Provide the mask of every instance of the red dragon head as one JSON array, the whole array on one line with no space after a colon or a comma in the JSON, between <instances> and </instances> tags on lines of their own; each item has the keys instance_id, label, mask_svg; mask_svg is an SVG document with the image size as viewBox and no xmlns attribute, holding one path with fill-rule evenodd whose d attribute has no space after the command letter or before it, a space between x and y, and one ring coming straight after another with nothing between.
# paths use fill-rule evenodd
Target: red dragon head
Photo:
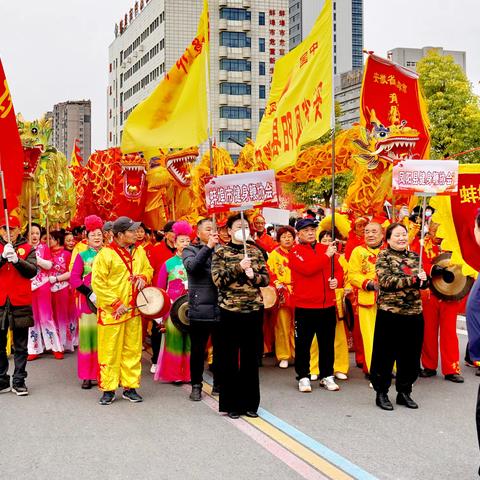
<instances>
[{"instance_id":1,"label":"red dragon head","mask_svg":"<svg viewBox=\"0 0 480 480\"><path fill-rule=\"evenodd\" d=\"M189 187L191 183L191 176L190 174L192 165L197 159L199 152L197 146L170 152L160 151L160 153L150 158L149 166L151 171L159 167L164 167L179 186L183 187Z\"/></svg>"},{"instance_id":2,"label":"red dragon head","mask_svg":"<svg viewBox=\"0 0 480 480\"><path fill-rule=\"evenodd\" d=\"M138 200L142 195L144 189L146 177L146 161L142 154L126 154L121 157L120 163L122 168L123 182L123 190L125 197L129 200Z\"/></svg>"}]
</instances>

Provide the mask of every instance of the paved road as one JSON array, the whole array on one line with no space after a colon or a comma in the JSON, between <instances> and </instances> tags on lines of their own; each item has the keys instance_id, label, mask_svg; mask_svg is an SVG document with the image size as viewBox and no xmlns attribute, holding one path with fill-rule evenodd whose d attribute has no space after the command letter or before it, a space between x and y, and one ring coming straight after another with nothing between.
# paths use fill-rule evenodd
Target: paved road
<instances>
[{"instance_id":1,"label":"paved road","mask_svg":"<svg viewBox=\"0 0 480 480\"><path fill-rule=\"evenodd\" d=\"M473 369L465 369L466 384L458 385L444 381L442 377L419 380L414 388L414 397L421 406L416 412L399 406L394 412L383 412L374 406L374 394L358 368L352 369L349 381L343 383L341 392L328 392L316 387L312 394L300 394L296 389L293 369L279 370L268 359L261 372L263 421L231 420L217 413L215 400L206 395L203 402L195 403L188 401L188 387L154 384L146 358L142 392L146 401L142 404L131 404L120 399L107 408L97 405L98 391L82 391L75 374L76 362L75 355L68 355L62 362L47 356L29 364L29 397L19 398L10 393L0 396L0 479L114 479L245 479L272 478L276 480L310 478L409 479L474 479L480 462L474 424L474 408L479 380ZM465 337L461 335L461 349L465 344ZM329 467L332 462L340 468Z\"/></svg>"}]
</instances>

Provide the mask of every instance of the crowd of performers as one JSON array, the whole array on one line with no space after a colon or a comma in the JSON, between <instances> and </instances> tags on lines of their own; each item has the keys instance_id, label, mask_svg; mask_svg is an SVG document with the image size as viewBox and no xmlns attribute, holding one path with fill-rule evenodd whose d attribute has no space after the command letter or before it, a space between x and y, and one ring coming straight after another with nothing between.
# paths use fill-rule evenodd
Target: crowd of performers
<instances>
[{"instance_id":1,"label":"crowd of performers","mask_svg":"<svg viewBox=\"0 0 480 480\"><path fill-rule=\"evenodd\" d=\"M219 410L236 419L241 415L256 417L260 401L259 368L265 355L274 356L280 369L294 365L299 392L311 392L315 379L326 391L337 391L349 375L349 351L353 351L356 367L363 369L367 384L376 391L376 405L385 411L395 409L387 394L395 377L396 403L411 408L419 408L411 394L416 378L436 376L439 350L444 380L462 384L456 322L458 313L465 311L466 299L445 301L434 296L429 288L432 276L445 274L445 269L431 263L441 250L435 223L429 219L424 245L422 269L419 263L420 241L418 214L392 223L381 217L351 219L351 232L343 238L339 230L332 239L331 216L319 222L314 213L292 220L291 224L267 231L265 220L260 214L247 221L239 213L220 223L205 218L193 226L184 221L169 221L161 232L153 232L126 216L105 223L97 216L86 217L84 226L72 232L57 230L47 232L34 222L23 235L17 218L9 216L9 226L0 226L0 394L11 390L18 395L27 395L27 362L43 356L62 361L65 353L78 349L78 374L83 390L97 384L102 394L99 404L108 405L114 402L117 388L123 388L122 397L134 403L143 400L137 391L140 385L142 350L151 345L151 372L159 383L191 384L190 400L201 401L206 360L213 375L212 395L219 395ZM149 284L161 288L169 305L183 295L188 295L189 332L177 327L168 309L154 319L142 317L136 299ZM471 328L469 366L480 359L478 329ZM8 371L8 355L13 350L14 370L11 381ZM478 302L472 299L470 316L476 324ZM352 331L346 327L347 306L354 318ZM480 221L476 218L475 229L480 232Z\"/></svg>"}]
</instances>

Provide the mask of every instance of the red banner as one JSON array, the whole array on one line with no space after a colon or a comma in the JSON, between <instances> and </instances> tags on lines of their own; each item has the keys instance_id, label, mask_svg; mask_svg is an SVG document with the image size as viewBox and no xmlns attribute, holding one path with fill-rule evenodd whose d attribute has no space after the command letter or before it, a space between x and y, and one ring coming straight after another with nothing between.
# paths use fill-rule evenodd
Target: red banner
<instances>
[{"instance_id":1,"label":"red banner","mask_svg":"<svg viewBox=\"0 0 480 480\"><path fill-rule=\"evenodd\" d=\"M459 175L459 186L458 195L451 197L451 211L458 241L463 259L470 267L474 268L477 272L480 271L480 256L478 252L479 248L476 242L474 234L474 222L477 212L480 207L480 174L476 173L464 173Z\"/></svg>"},{"instance_id":2,"label":"red banner","mask_svg":"<svg viewBox=\"0 0 480 480\"><path fill-rule=\"evenodd\" d=\"M272 169L263 171L250 172L207 178L205 185L206 205L209 214L227 211L235 207L247 206L251 208L260 207L277 207L279 203L277 188L275 178L275 173Z\"/></svg>"},{"instance_id":3,"label":"red banner","mask_svg":"<svg viewBox=\"0 0 480 480\"><path fill-rule=\"evenodd\" d=\"M21 193L23 174L23 150L17 126L16 119L11 96L1 61L0 59L0 169L3 171L5 182L7 201L9 212L18 207L18 198ZM4 218L3 208L0 214L0 218Z\"/></svg>"},{"instance_id":4,"label":"red banner","mask_svg":"<svg viewBox=\"0 0 480 480\"><path fill-rule=\"evenodd\" d=\"M370 54L365 67L361 100L361 123L366 127L367 131L376 142L375 146L379 156L392 163L401 159L424 159L429 158L429 147L430 139L428 129L428 119L423 97L420 92L418 77L416 73L391 62Z\"/></svg>"}]
</instances>

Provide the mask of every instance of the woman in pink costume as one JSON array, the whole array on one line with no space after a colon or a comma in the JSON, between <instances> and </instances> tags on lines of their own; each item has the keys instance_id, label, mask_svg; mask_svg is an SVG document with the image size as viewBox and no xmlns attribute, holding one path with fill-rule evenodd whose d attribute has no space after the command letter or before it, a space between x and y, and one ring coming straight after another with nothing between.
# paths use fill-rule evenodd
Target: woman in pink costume
<instances>
[{"instance_id":1,"label":"woman in pink costume","mask_svg":"<svg viewBox=\"0 0 480 480\"><path fill-rule=\"evenodd\" d=\"M154 380L163 382L186 383L190 382L190 339L189 335L178 330L172 322L167 313L165 325L165 333L163 337ZM164 263L160 270L157 286L166 290L172 302L187 292L187 273L182 261L182 253L185 247L189 245L192 228L186 221L178 221L173 225L172 229L175 234L175 240L176 254Z\"/></svg>"},{"instance_id":2,"label":"woman in pink costume","mask_svg":"<svg viewBox=\"0 0 480 480\"><path fill-rule=\"evenodd\" d=\"M76 257L71 271L70 284L79 294L80 307L79 332L78 367L78 377L83 380L82 389L91 389L93 381L97 380L99 371L97 348L97 315L87 303L87 298L94 303L95 297L92 291L91 286L92 267L94 259L103 244L103 234L102 229L103 223L100 217L93 215L85 218L85 224L87 231L87 240L88 250L79 253Z\"/></svg>"},{"instance_id":3,"label":"woman in pink costume","mask_svg":"<svg viewBox=\"0 0 480 480\"><path fill-rule=\"evenodd\" d=\"M34 320L34 326L29 329L28 350L28 360L33 360L46 350L52 350L56 359L63 359L63 347L60 340L58 329L53 317L51 291L50 290L49 273L53 266L52 258L48 246L40 242L41 234L41 227L33 222L29 234L31 244L36 250L38 274L31 280L32 290L32 305Z\"/></svg>"},{"instance_id":4,"label":"woman in pink costume","mask_svg":"<svg viewBox=\"0 0 480 480\"><path fill-rule=\"evenodd\" d=\"M71 253L64 248L64 234L60 231L51 231L49 238L49 244L53 262L53 266L49 273L49 280L51 285L52 299L52 305L55 321L59 329L60 339L65 351L74 352L74 342L76 327L75 317L72 313L70 304L71 298L71 294L69 282L70 276L69 266L71 258Z\"/></svg>"}]
</instances>

